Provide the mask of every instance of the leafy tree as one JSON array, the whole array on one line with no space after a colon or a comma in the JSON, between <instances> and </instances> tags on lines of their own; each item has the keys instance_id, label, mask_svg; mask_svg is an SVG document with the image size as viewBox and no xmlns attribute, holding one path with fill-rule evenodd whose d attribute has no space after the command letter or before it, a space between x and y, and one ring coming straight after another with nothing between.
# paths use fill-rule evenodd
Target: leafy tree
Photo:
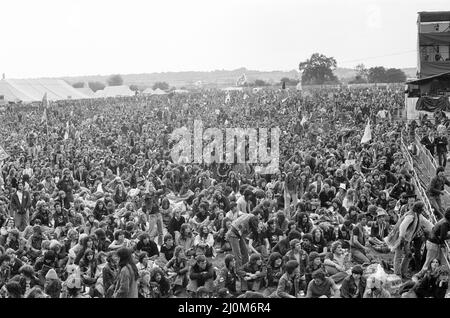
<instances>
[{"instance_id":1,"label":"leafy tree","mask_svg":"<svg viewBox=\"0 0 450 318\"><path fill-rule=\"evenodd\" d=\"M376 66L378 67L373 67L368 70L368 82L371 83L381 83L385 82L386 78L386 70L385 68L381 66Z\"/></svg>"},{"instance_id":2,"label":"leafy tree","mask_svg":"<svg viewBox=\"0 0 450 318\"><path fill-rule=\"evenodd\" d=\"M367 81L368 74L368 70L365 66L365 65L361 63L355 66L355 70L357 73L355 80L360 81Z\"/></svg>"},{"instance_id":3,"label":"leafy tree","mask_svg":"<svg viewBox=\"0 0 450 318\"><path fill-rule=\"evenodd\" d=\"M168 90L169 88L169 84L165 82L157 82L153 85L152 89L155 90L158 88L162 90Z\"/></svg>"},{"instance_id":4,"label":"leafy tree","mask_svg":"<svg viewBox=\"0 0 450 318\"><path fill-rule=\"evenodd\" d=\"M129 86L130 90L135 91L135 92L139 90L138 86L134 84L133 84Z\"/></svg>"},{"instance_id":5,"label":"leafy tree","mask_svg":"<svg viewBox=\"0 0 450 318\"><path fill-rule=\"evenodd\" d=\"M319 84L337 83L338 81L337 77L333 74L333 70L336 68L337 64L336 60L332 57L326 57L324 54L314 53L307 61L299 63L299 70L303 71L302 78L302 84Z\"/></svg>"},{"instance_id":6,"label":"leafy tree","mask_svg":"<svg viewBox=\"0 0 450 318\"><path fill-rule=\"evenodd\" d=\"M270 84L264 81L265 80L256 79L254 82L255 86L269 86Z\"/></svg>"},{"instance_id":7,"label":"leafy tree","mask_svg":"<svg viewBox=\"0 0 450 318\"><path fill-rule=\"evenodd\" d=\"M116 75L112 75L107 79L108 86L118 86L123 85L123 79L121 75L117 74Z\"/></svg>"},{"instance_id":8,"label":"leafy tree","mask_svg":"<svg viewBox=\"0 0 450 318\"><path fill-rule=\"evenodd\" d=\"M88 85L90 89L91 87L91 90L95 92L99 90L103 90L105 88L105 84L101 82L95 81L97 82L89 82Z\"/></svg>"},{"instance_id":9,"label":"leafy tree","mask_svg":"<svg viewBox=\"0 0 450 318\"><path fill-rule=\"evenodd\" d=\"M368 72L368 81L371 83L394 83L405 82L406 80L406 74L400 69L393 68L387 69L383 68L385 67L377 66L379 67L374 67L369 69Z\"/></svg>"},{"instance_id":10,"label":"leafy tree","mask_svg":"<svg viewBox=\"0 0 450 318\"><path fill-rule=\"evenodd\" d=\"M406 78L406 74L400 69L394 68L390 68L386 70L386 82L389 83L396 83L405 82L407 77Z\"/></svg>"},{"instance_id":11,"label":"leafy tree","mask_svg":"<svg viewBox=\"0 0 450 318\"><path fill-rule=\"evenodd\" d=\"M356 75L354 79L349 81L349 84L358 84L367 83L367 81L359 75Z\"/></svg>"},{"instance_id":12,"label":"leafy tree","mask_svg":"<svg viewBox=\"0 0 450 318\"><path fill-rule=\"evenodd\" d=\"M84 82L77 82L73 84L72 83L72 87L77 88L83 88L84 86Z\"/></svg>"}]
</instances>

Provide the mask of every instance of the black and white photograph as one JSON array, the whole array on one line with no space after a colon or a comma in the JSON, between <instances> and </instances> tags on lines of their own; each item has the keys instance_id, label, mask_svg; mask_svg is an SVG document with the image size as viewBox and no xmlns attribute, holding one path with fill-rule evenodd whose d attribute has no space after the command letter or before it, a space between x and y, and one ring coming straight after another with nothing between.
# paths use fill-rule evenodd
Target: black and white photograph
<instances>
[{"instance_id":1,"label":"black and white photograph","mask_svg":"<svg viewBox=\"0 0 450 318\"><path fill-rule=\"evenodd\" d=\"M90 299L90 303L128 298L159 305L169 314L193 313L200 316L251 313L277 315L308 300L290 300L286 308L281 307L282 298L302 299L313 298L317 309L322 301L316 298L449 298L450 176L450 8L448 0L127 0L0 0L0 298Z\"/></svg>"}]
</instances>

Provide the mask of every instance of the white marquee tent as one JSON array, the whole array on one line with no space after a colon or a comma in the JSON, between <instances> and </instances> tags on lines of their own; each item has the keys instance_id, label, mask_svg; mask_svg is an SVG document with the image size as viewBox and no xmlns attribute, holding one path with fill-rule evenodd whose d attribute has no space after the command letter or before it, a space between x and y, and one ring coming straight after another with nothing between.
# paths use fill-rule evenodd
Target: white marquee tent
<instances>
[{"instance_id":1,"label":"white marquee tent","mask_svg":"<svg viewBox=\"0 0 450 318\"><path fill-rule=\"evenodd\" d=\"M157 88L157 89L153 91L152 95L163 95L167 94L167 93L159 88Z\"/></svg>"},{"instance_id":2,"label":"white marquee tent","mask_svg":"<svg viewBox=\"0 0 450 318\"><path fill-rule=\"evenodd\" d=\"M20 101L27 103L39 101L42 101L43 96L47 93L47 99L53 101L71 99L85 99L90 97L74 88L63 80L57 79L2 79L0 82L0 96L3 96L5 101L11 101L15 102Z\"/></svg>"},{"instance_id":3,"label":"white marquee tent","mask_svg":"<svg viewBox=\"0 0 450 318\"><path fill-rule=\"evenodd\" d=\"M153 90L152 88L148 88L146 89L141 93L147 95L152 95L154 91Z\"/></svg>"}]
</instances>

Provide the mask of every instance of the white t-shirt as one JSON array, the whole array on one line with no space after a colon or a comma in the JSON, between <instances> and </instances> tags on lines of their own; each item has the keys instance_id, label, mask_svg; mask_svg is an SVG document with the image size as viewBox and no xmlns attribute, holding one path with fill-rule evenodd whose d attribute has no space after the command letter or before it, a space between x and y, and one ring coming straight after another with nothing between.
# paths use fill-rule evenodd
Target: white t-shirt
<instances>
[{"instance_id":1,"label":"white t-shirt","mask_svg":"<svg viewBox=\"0 0 450 318\"><path fill-rule=\"evenodd\" d=\"M22 204L23 197L23 193L19 191L17 191L17 195L19 199L20 204Z\"/></svg>"}]
</instances>

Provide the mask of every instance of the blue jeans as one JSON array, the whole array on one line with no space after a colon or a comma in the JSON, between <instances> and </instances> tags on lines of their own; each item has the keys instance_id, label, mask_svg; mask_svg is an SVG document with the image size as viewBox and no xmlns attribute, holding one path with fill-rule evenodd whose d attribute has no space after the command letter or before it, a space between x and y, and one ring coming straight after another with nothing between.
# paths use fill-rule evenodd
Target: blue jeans
<instances>
[{"instance_id":1,"label":"blue jeans","mask_svg":"<svg viewBox=\"0 0 450 318\"><path fill-rule=\"evenodd\" d=\"M438 161L439 165L444 167L446 166L447 158L447 153L445 152L443 153L439 152L437 153L438 159Z\"/></svg>"},{"instance_id":2,"label":"blue jeans","mask_svg":"<svg viewBox=\"0 0 450 318\"><path fill-rule=\"evenodd\" d=\"M395 274L401 277L402 276L407 273L409 265L410 262L412 258L412 254L410 248L410 242L406 242L405 241L404 246L400 246L395 249L394 258L394 274Z\"/></svg>"},{"instance_id":3,"label":"blue jeans","mask_svg":"<svg viewBox=\"0 0 450 318\"><path fill-rule=\"evenodd\" d=\"M370 259L368 258L364 252L356 248L351 248L351 254L355 262L362 264L366 263L370 263Z\"/></svg>"},{"instance_id":4,"label":"blue jeans","mask_svg":"<svg viewBox=\"0 0 450 318\"><path fill-rule=\"evenodd\" d=\"M226 236L226 238L230 244L232 250L232 254L236 257L236 268L241 269L242 265L248 262L249 258L247 245L244 238L240 237L237 237L235 234L228 232Z\"/></svg>"}]
</instances>

